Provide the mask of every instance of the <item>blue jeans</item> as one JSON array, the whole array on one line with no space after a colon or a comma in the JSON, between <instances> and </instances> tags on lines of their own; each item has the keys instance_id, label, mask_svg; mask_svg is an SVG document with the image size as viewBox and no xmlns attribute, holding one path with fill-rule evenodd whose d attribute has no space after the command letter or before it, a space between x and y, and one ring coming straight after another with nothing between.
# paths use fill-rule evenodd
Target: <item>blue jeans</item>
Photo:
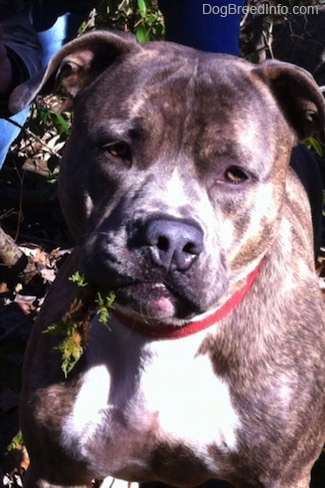
<instances>
[{"instance_id":1,"label":"blue jeans","mask_svg":"<svg viewBox=\"0 0 325 488\"><path fill-rule=\"evenodd\" d=\"M61 2L67 9L70 3L72 11L58 16L60 4L58 0L53 4L52 0L44 11L36 11L34 27L38 34L39 39L42 46L43 56L42 62L45 67L50 59L62 46L65 43L76 35L78 27L87 16L88 11L94 6L94 0L69 1ZM20 129L8 121L0 118L0 168L1 168L11 145L16 138L20 134ZM9 119L23 126L29 113L29 106ZM44 5L46 1L41 2Z\"/></svg>"},{"instance_id":2,"label":"blue jeans","mask_svg":"<svg viewBox=\"0 0 325 488\"><path fill-rule=\"evenodd\" d=\"M0 168L1 168L5 159L10 146L19 134L21 129L17 127L10 122L4 119L0 119ZM25 122L29 112L29 106L22 111L11 117L10 119L22 126Z\"/></svg>"},{"instance_id":3,"label":"blue jeans","mask_svg":"<svg viewBox=\"0 0 325 488\"><path fill-rule=\"evenodd\" d=\"M40 40L43 47L43 65L45 66L53 54L62 46L64 37L65 27L65 16L61 16L57 21L50 29L39 34ZM10 122L0 118L0 168L1 168L11 145L19 134L21 129ZM29 107L28 107L11 117L9 119L23 126L29 113Z\"/></svg>"}]
</instances>

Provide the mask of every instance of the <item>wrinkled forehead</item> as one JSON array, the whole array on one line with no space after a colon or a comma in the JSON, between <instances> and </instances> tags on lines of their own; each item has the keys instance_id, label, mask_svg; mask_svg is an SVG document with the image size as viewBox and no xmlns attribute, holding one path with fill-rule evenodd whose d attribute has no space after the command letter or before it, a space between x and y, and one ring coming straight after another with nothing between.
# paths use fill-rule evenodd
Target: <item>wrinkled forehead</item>
<instances>
[{"instance_id":1,"label":"wrinkled forehead","mask_svg":"<svg viewBox=\"0 0 325 488\"><path fill-rule=\"evenodd\" d=\"M96 90L92 97L89 109L96 123L97 132L101 123L104 133L107 129L107 121L114 125L115 136L122 135L127 130L136 130L140 128L154 133L162 130L175 136L180 131L189 133L191 138L203 134L204 139L217 138L220 132L225 140L226 127L229 132L229 140L244 138L243 144L251 145L256 134L261 134L265 137L267 132L273 137L268 115L277 117L279 112L271 94L263 82L252 73L251 64L232 56L208 54L177 46L173 49L168 49L152 49L134 54L128 54L114 64L110 69L106 70L96 82Z\"/></svg>"},{"instance_id":2,"label":"wrinkled forehead","mask_svg":"<svg viewBox=\"0 0 325 488\"><path fill-rule=\"evenodd\" d=\"M139 107L138 103L154 102L156 108L166 105L169 109L192 108L194 103L198 100L205 110L233 111L240 106L249 108L250 103L255 104L267 94L265 88L252 73L251 64L235 57L217 54L205 53L176 45L161 43L158 49L148 48L137 53L132 52L120 57L117 61L100 76L96 83L96 90L102 94L101 99L108 98L114 98L114 106L119 107L133 107L135 112ZM165 44L169 49L164 50Z\"/></svg>"}]
</instances>

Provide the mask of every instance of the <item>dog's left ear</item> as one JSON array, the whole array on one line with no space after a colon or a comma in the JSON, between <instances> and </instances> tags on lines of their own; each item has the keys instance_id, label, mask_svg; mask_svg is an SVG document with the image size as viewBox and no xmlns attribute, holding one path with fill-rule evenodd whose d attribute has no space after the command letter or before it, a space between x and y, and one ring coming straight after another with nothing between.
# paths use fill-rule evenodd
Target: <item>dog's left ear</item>
<instances>
[{"instance_id":1,"label":"dog's left ear","mask_svg":"<svg viewBox=\"0 0 325 488\"><path fill-rule=\"evenodd\" d=\"M274 60L267 60L252 70L268 85L281 109L290 126L294 129L299 141L302 141L311 136L316 135L323 142L325 142L325 105L323 96L318 86L309 72L295 65Z\"/></svg>"},{"instance_id":2,"label":"dog's left ear","mask_svg":"<svg viewBox=\"0 0 325 488\"><path fill-rule=\"evenodd\" d=\"M86 34L68 43L54 55L46 69L40 72L35 76L15 88L12 93L9 100L9 109L11 113L17 113L29 104L39 94L48 94L60 88L73 97L83 88L88 85L111 64L120 56L134 50L136 51L141 49L134 36L130 34L120 33L114 33L106 31L95 31Z\"/></svg>"}]
</instances>

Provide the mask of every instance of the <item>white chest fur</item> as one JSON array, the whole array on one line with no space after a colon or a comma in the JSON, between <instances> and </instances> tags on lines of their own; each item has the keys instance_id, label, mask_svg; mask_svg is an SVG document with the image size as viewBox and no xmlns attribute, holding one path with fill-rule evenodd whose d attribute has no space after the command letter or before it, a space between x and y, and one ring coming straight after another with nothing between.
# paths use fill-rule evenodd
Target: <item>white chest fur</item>
<instances>
[{"instance_id":1,"label":"white chest fur","mask_svg":"<svg viewBox=\"0 0 325 488\"><path fill-rule=\"evenodd\" d=\"M218 468L209 452L212 446L227 452L236 450L236 430L239 426L239 420L231 402L229 385L215 376L209 356L197 353L206 331L186 338L170 341L153 341L132 332L119 324L113 322L111 332L101 324L97 324L92 330L92 340L87 350L88 369L83 378L82 385L69 416L64 423L62 435L63 444L68 450L77 449L81 458L88 459L91 442L105 442L107 472L103 476L113 475L117 473L123 476L123 464L145 463L145 453L163 443L168 443L170 447L183 445L204 461L209 471L216 472ZM132 443L137 446L137 450L132 449ZM110 454L107 458L107 450Z\"/></svg>"}]
</instances>

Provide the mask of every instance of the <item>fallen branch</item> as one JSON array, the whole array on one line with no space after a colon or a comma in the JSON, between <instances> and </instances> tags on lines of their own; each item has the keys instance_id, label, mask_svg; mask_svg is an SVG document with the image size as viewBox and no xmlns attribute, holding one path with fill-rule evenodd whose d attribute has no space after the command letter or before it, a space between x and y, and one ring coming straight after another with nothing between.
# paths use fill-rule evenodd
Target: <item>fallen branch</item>
<instances>
[{"instance_id":1,"label":"fallen branch","mask_svg":"<svg viewBox=\"0 0 325 488\"><path fill-rule=\"evenodd\" d=\"M9 235L5 233L0 226L0 260L2 264L8 267L16 266L18 262L21 262L25 258L27 266L28 259L24 254L19 248L15 241Z\"/></svg>"},{"instance_id":2,"label":"fallen branch","mask_svg":"<svg viewBox=\"0 0 325 488\"><path fill-rule=\"evenodd\" d=\"M5 233L0 226L0 255L1 277L3 274L5 278L12 282L20 282L26 284L38 273L38 271L34 263L29 260L28 258L18 246L12 237Z\"/></svg>"}]
</instances>

